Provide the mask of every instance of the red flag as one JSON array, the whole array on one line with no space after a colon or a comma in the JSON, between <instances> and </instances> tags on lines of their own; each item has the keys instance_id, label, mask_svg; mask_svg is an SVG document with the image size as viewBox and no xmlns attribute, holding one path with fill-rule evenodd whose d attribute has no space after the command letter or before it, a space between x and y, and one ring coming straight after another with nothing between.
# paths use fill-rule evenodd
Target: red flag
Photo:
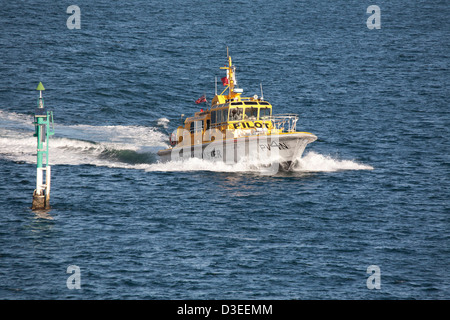
<instances>
[{"instance_id":1,"label":"red flag","mask_svg":"<svg viewBox=\"0 0 450 320\"><path fill-rule=\"evenodd\" d=\"M229 83L228 78L227 77L223 77L222 79L221 77L221 80L224 86L228 85Z\"/></svg>"},{"instance_id":2,"label":"red flag","mask_svg":"<svg viewBox=\"0 0 450 320\"><path fill-rule=\"evenodd\" d=\"M195 103L198 104L203 102L207 102L205 95L203 95L203 96L196 100Z\"/></svg>"}]
</instances>

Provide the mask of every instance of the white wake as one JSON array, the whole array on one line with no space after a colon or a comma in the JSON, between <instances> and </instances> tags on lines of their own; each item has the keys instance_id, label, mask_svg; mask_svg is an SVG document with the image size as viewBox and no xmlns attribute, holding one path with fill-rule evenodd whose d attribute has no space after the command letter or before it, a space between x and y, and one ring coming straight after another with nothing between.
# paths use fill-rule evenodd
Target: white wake
<instances>
[{"instance_id":1,"label":"white wake","mask_svg":"<svg viewBox=\"0 0 450 320\"><path fill-rule=\"evenodd\" d=\"M145 170L150 172L203 171L228 172L251 172L274 173L278 172L278 168L255 160L250 160L229 164L195 158L191 158L180 161L160 162L156 152L167 147L167 136L156 128L141 126L121 126L61 125L55 122L55 135L51 137L49 145L49 164L54 165L80 165L87 164L91 165ZM0 111L0 158L27 163L36 163L36 139L34 135L33 116L4 111ZM330 172L342 170L373 170L372 166L352 160L339 159L328 155L323 155L313 151L306 151L295 167L293 172ZM165 118L159 118L158 125L167 128L170 121Z\"/></svg>"},{"instance_id":2,"label":"white wake","mask_svg":"<svg viewBox=\"0 0 450 320\"><path fill-rule=\"evenodd\" d=\"M317 153L312 151L306 153L303 157L298 160L298 164L295 166L294 171L303 172L330 172L344 170L373 170L373 167L371 166L359 163L353 160L344 160L335 158Z\"/></svg>"}]
</instances>

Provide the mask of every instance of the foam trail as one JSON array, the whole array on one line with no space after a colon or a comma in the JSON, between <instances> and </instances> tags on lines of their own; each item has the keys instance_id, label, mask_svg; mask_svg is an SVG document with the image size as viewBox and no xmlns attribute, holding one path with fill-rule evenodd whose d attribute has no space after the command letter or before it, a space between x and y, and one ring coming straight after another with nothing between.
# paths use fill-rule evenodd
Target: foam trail
<instances>
[{"instance_id":1,"label":"foam trail","mask_svg":"<svg viewBox=\"0 0 450 320\"><path fill-rule=\"evenodd\" d=\"M50 164L64 164L75 165L88 164L100 166L134 168L136 164L156 162L156 151L167 146L166 141L166 135L155 128L140 126L101 126L79 125L65 125L55 124L55 134L51 139L49 146ZM0 110L0 158L21 162L36 163L36 139L34 136L33 116L14 113Z\"/></svg>"},{"instance_id":2,"label":"foam trail","mask_svg":"<svg viewBox=\"0 0 450 320\"><path fill-rule=\"evenodd\" d=\"M170 120L166 118L162 118L158 119L157 125L164 127L166 130L168 127L168 123L169 125Z\"/></svg>"},{"instance_id":3,"label":"foam trail","mask_svg":"<svg viewBox=\"0 0 450 320\"><path fill-rule=\"evenodd\" d=\"M245 161L233 164L226 164L222 162L218 162L195 158L190 158L182 161L171 161L163 163L157 163L146 166L145 171L152 171L174 172L179 171L204 171L227 172L242 172L265 173L272 174L277 173L271 171L269 164L256 161L258 160ZM296 172L330 172L344 170L372 170L373 167L355 162L356 161L335 159L330 156L325 156L312 151L307 153L304 157L299 159L299 162L293 171Z\"/></svg>"},{"instance_id":4,"label":"foam trail","mask_svg":"<svg viewBox=\"0 0 450 320\"><path fill-rule=\"evenodd\" d=\"M163 162L158 162L154 164L149 165L144 169L147 171L175 172L180 171L180 172L195 171L204 171L227 172L243 172L250 171L250 167L243 163L229 164L219 161L212 161L196 158L189 158L182 160L172 161L161 163Z\"/></svg>"},{"instance_id":5,"label":"foam trail","mask_svg":"<svg viewBox=\"0 0 450 320\"><path fill-rule=\"evenodd\" d=\"M136 126L125 126L121 125L111 126L73 125L62 125L56 122L54 126L55 128L55 136L88 141L103 142L109 142L142 145L158 145L168 147L164 141L167 140L166 134L159 131L155 128L135 125ZM12 112L8 112L0 110L0 128L15 130L34 132L34 127L32 123L34 119L32 115L19 114ZM161 117L162 124L167 124L169 120Z\"/></svg>"},{"instance_id":6,"label":"foam trail","mask_svg":"<svg viewBox=\"0 0 450 320\"><path fill-rule=\"evenodd\" d=\"M249 160L233 164L226 164L222 162L209 161L195 158L164 163L157 162L156 151L167 147L167 138L165 134L152 127L134 126L102 126L80 125L63 125L55 124L55 135L51 137L50 148L50 164L64 164L75 165L88 164L100 166L142 169L148 171L204 171L227 172L252 172L263 173L267 172L267 164L260 163L256 160ZM0 158L29 163L36 163L36 139L34 135L33 116L4 111L0 110ZM372 170L373 167L350 160L342 160L310 151L300 158L294 170L296 172L330 172L342 170ZM157 120L159 126L167 127L169 120L165 118L161 118Z\"/></svg>"},{"instance_id":7,"label":"foam trail","mask_svg":"<svg viewBox=\"0 0 450 320\"><path fill-rule=\"evenodd\" d=\"M337 159L317 153L313 151L310 151L301 158L298 163L294 169L294 171L301 172L330 172L342 170L371 170L374 168L372 166L361 164L351 160L341 160Z\"/></svg>"}]
</instances>

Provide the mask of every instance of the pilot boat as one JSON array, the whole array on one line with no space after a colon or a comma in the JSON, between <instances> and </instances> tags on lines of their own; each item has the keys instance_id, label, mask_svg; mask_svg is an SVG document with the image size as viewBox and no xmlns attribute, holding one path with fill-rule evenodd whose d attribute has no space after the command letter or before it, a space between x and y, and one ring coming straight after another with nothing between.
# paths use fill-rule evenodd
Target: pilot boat
<instances>
[{"instance_id":1,"label":"pilot boat","mask_svg":"<svg viewBox=\"0 0 450 320\"><path fill-rule=\"evenodd\" d=\"M182 124L169 137L170 147L157 152L162 162L192 158L197 158L214 161L222 161L228 164L237 163L243 161L255 161L272 169L290 171L300 158L307 145L318 138L312 133L297 131L296 126L299 118L297 114L274 114L272 105L264 99L261 86L261 97L256 96L248 97L242 96L243 89L238 87L236 77L236 68L232 63L231 56L227 53L227 65L220 68L226 70L226 76L220 79L225 87L221 94L217 94L217 79L216 83L216 92L209 109L201 110L186 118ZM205 95L195 102L198 103L207 103Z\"/></svg>"}]
</instances>

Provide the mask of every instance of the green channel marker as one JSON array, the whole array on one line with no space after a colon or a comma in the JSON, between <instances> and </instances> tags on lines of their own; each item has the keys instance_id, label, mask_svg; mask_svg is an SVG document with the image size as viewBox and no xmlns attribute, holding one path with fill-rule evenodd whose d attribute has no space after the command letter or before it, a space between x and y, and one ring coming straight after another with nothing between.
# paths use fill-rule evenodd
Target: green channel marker
<instances>
[{"instance_id":1,"label":"green channel marker","mask_svg":"<svg viewBox=\"0 0 450 320\"><path fill-rule=\"evenodd\" d=\"M32 210L50 209L49 201L50 197L50 178L51 180L50 171L51 169L49 165L49 136L54 135L53 115L53 111L47 111L44 105L44 101L42 93L45 89L41 81L35 89L41 92L37 102L37 107L35 111L35 115L33 124L35 125L35 132L34 136L37 137L37 169L36 188L33 194L33 199ZM46 171L45 184L43 177L43 171ZM44 155L45 157L45 166L44 163Z\"/></svg>"}]
</instances>

